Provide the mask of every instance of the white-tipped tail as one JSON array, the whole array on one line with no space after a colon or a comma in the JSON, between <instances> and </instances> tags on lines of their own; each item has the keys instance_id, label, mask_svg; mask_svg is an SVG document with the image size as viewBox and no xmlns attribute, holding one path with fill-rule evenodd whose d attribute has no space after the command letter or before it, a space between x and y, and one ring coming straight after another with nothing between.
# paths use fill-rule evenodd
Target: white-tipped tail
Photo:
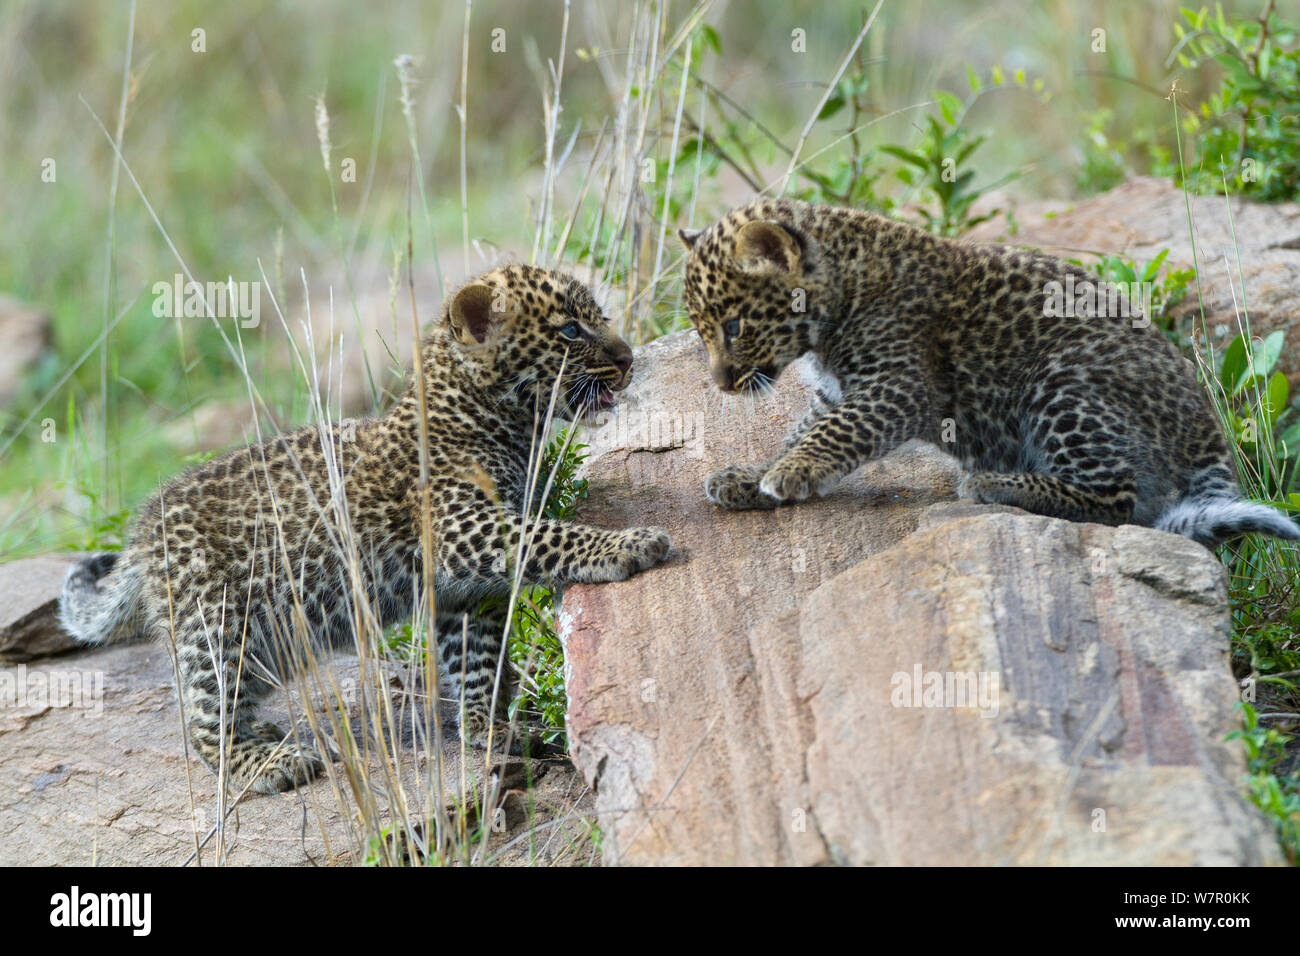
<instances>
[{"instance_id":1,"label":"white-tipped tail","mask_svg":"<svg viewBox=\"0 0 1300 956\"><path fill-rule=\"evenodd\" d=\"M1173 505L1158 518L1154 526L1159 529L1183 535L1212 548L1224 541L1241 534L1254 532L1290 540L1300 540L1300 526L1273 507L1233 498L1221 497L1186 498Z\"/></svg>"},{"instance_id":2,"label":"white-tipped tail","mask_svg":"<svg viewBox=\"0 0 1300 956\"><path fill-rule=\"evenodd\" d=\"M60 602L59 619L66 631L82 643L112 643L131 640L140 636L139 604L139 579L133 568L120 562L116 552L87 556L69 568Z\"/></svg>"}]
</instances>

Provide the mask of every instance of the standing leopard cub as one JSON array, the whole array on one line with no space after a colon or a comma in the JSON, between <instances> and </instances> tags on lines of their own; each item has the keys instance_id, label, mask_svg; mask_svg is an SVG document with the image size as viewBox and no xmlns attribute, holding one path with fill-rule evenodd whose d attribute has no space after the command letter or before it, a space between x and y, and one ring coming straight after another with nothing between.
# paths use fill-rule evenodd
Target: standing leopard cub
<instances>
[{"instance_id":1,"label":"standing leopard cub","mask_svg":"<svg viewBox=\"0 0 1300 956\"><path fill-rule=\"evenodd\" d=\"M423 587L421 448L427 448L439 673L461 699L463 738L483 746L494 724L491 703L504 622L469 619L485 596L509 594L522 534L524 583L549 586L622 580L663 560L671 544L656 527L613 531L558 522L526 513L530 458L558 378L557 415L577 420L610 408L631 379L632 352L612 331L588 289L566 274L517 264L497 269L472 280L444 304L436 330L421 343L419 370L391 411L348 428L312 425L227 454L172 480L140 510L124 552L89 557L70 569L61 603L61 620L83 642L108 642L143 635L175 639L182 707L192 746L212 769L225 765L232 789L276 792L308 781L322 769L321 757L256 716L256 706L280 681L303 668L304 652L355 650L355 622L366 617L383 626L408 617ZM427 442L422 441L421 395L427 411Z\"/></svg>"},{"instance_id":2,"label":"standing leopard cub","mask_svg":"<svg viewBox=\"0 0 1300 956\"><path fill-rule=\"evenodd\" d=\"M727 467L707 478L706 495L713 502L732 509L769 508L826 494L857 467L914 437L932 442L957 456L968 470L958 488L962 497L1077 521L1141 524L1180 533L1209 546L1247 531L1300 540L1300 527L1269 506L1242 501L1225 439L1189 364L1150 322L1100 314L1060 317L1045 298L1071 275L1076 287L1091 280L1083 270L1048 256L1001 246L972 245L940 237L869 213L785 200L760 200L739 208L703 232L679 233L688 250L684 302L709 354L712 377L724 392L761 390L797 358L810 353L818 382L814 402L773 463Z\"/></svg>"}]
</instances>

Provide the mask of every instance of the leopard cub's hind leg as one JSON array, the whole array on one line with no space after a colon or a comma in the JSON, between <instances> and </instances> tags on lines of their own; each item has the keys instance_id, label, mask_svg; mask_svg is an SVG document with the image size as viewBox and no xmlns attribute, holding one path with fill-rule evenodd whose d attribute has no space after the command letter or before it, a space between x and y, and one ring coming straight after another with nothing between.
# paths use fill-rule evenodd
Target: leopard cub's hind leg
<instances>
[{"instance_id":1,"label":"leopard cub's hind leg","mask_svg":"<svg viewBox=\"0 0 1300 956\"><path fill-rule=\"evenodd\" d=\"M318 752L288 736L277 726L256 716L257 703L271 691L271 685L257 674L258 667L247 653L241 670L238 652L209 645L198 613L177 621L176 644L182 708L192 749L216 774L224 771L227 790L238 795L246 789L260 793L275 793L307 783L322 772L325 766Z\"/></svg>"},{"instance_id":2,"label":"leopard cub's hind leg","mask_svg":"<svg viewBox=\"0 0 1300 956\"><path fill-rule=\"evenodd\" d=\"M1124 439L1133 429L1115 410L1091 399L1088 394L1065 391L1041 399L1042 407L1019 435L1021 467L1030 462L1030 470L1010 472L990 471L967 474L959 481L958 496L983 503L1011 505L1038 514L1079 522L1094 522L1112 526L1132 522L1138 495L1137 471L1143 464L1133 458L1132 446Z\"/></svg>"},{"instance_id":3,"label":"leopard cub's hind leg","mask_svg":"<svg viewBox=\"0 0 1300 956\"><path fill-rule=\"evenodd\" d=\"M459 614L439 614L436 624L439 661L439 681L443 695L456 702L462 740L474 746L487 748L490 736L493 749L503 749L510 735L504 717L510 696L509 663L502 660L502 685L496 695L495 720L493 708L493 695L505 621L492 618L480 619Z\"/></svg>"},{"instance_id":4,"label":"leopard cub's hind leg","mask_svg":"<svg viewBox=\"0 0 1300 956\"><path fill-rule=\"evenodd\" d=\"M1136 492L1130 483L1071 481L1052 474L976 472L963 475L958 484L958 497L986 504L1003 504L1021 508L1032 513L1076 521L1116 525L1131 522L1136 501Z\"/></svg>"}]
</instances>

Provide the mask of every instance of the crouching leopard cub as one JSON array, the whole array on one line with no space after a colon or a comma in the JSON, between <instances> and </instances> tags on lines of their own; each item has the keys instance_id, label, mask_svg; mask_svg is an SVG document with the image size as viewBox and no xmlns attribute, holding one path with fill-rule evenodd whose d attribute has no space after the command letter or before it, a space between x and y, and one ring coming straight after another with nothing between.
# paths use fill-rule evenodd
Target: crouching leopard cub
<instances>
[{"instance_id":1,"label":"crouching leopard cub","mask_svg":"<svg viewBox=\"0 0 1300 956\"><path fill-rule=\"evenodd\" d=\"M726 467L706 479L708 499L732 509L769 508L826 494L851 471L914 437L929 441L959 457L966 469L958 495L1071 520L1148 525L1186 535L1208 546L1247 531L1298 540L1300 527L1272 508L1241 500L1232 459L1191 366L1151 323L1089 310L1087 317L1059 317L1045 297L1071 275L1078 289L1090 279L1083 270L1039 253L953 241L865 212L784 200L760 200L735 210L704 231L679 233L688 250L684 302L708 352L712 376L723 392L761 390L795 359L810 353L817 386L814 403L773 462Z\"/></svg>"},{"instance_id":2,"label":"crouching leopard cub","mask_svg":"<svg viewBox=\"0 0 1300 956\"><path fill-rule=\"evenodd\" d=\"M355 621L366 619L385 625L408 616L423 588L426 560L432 560L440 673L461 698L462 736L476 745L506 737L490 706L501 647L502 622L469 618L485 596L509 593L521 534L525 543L522 574L526 584L619 581L664 559L671 544L661 529L602 530L524 514L531 455L558 377L557 415L577 420L610 408L632 376L632 352L612 331L588 289L566 274L513 264L471 280L444 304L436 329L421 343L419 370L389 413L355 423L354 435L335 425L306 427L227 454L174 479L140 509L125 551L86 558L70 570L60 605L63 625L84 642L106 642L144 635L175 639L183 711L192 745L209 767L225 766L234 791L276 792L306 782L324 768L320 757L256 716L256 704L287 676L302 669L304 652L355 650ZM427 447L433 554L422 546L421 446ZM427 410L427 443L422 442L421 397Z\"/></svg>"}]
</instances>

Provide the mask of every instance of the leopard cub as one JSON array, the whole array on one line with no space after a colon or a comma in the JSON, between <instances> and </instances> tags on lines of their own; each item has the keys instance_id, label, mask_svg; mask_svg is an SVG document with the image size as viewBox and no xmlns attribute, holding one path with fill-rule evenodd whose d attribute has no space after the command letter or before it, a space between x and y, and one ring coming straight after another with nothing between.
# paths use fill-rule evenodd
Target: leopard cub
<instances>
[{"instance_id":1,"label":"leopard cub","mask_svg":"<svg viewBox=\"0 0 1300 956\"><path fill-rule=\"evenodd\" d=\"M616 582L661 562L670 550L668 535L658 528L607 530L550 520L525 506L543 420L554 392L558 417L582 419L611 408L632 375L632 351L613 331L587 288L567 274L513 264L478 276L445 301L435 329L421 344L417 372L392 410L349 426L311 425L226 454L171 480L139 510L125 551L88 557L70 569L60 605L63 625L84 642L109 642L139 636L174 637L183 714L192 746L211 768L225 767L231 788L273 792L298 786L323 770L321 755L257 716L257 704L314 652L355 650L356 622L369 619L383 626L410 616L432 562L440 674L460 699L463 736L475 745L506 738L491 705L502 648L502 621L471 617L487 595L508 595L522 548L522 581L557 588L573 582ZM422 542L424 500L431 515L431 553Z\"/></svg>"},{"instance_id":2,"label":"leopard cub","mask_svg":"<svg viewBox=\"0 0 1300 956\"><path fill-rule=\"evenodd\" d=\"M797 358L810 354L817 387L815 402L773 462L726 467L707 478L706 496L727 509L770 508L826 494L855 469L914 437L931 442L958 456L968 471L958 489L962 497L1076 521L1141 524L1179 533L1209 546L1247 531L1300 539L1300 527L1271 507L1241 500L1234 466L1219 425L1188 363L1150 322L1096 308L1066 318L1045 300L1071 276L1077 289L1090 281L1084 270L1037 252L950 240L866 212L766 198L744 205L704 231L679 233L688 250L684 302L708 352L713 379L724 392L761 390Z\"/></svg>"}]
</instances>

